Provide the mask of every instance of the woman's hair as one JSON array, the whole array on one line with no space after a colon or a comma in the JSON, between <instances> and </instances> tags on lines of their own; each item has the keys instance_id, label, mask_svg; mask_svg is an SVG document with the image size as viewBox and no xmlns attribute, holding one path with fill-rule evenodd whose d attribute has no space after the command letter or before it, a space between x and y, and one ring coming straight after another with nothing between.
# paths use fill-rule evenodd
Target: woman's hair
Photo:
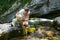
<instances>
[{"instance_id":1,"label":"woman's hair","mask_svg":"<svg viewBox=\"0 0 60 40\"><path fill-rule=\"evenodd\" d=\"M24 10L28 12L30 10L28 8L24 8L26 9Z\"/></svg>"}]
</instances>

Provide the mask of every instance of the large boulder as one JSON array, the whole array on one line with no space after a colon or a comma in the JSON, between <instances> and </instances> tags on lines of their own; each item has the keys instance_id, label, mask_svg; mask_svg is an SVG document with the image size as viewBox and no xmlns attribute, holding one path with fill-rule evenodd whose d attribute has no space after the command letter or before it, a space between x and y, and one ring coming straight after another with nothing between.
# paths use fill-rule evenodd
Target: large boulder
<instances>
[{"instance_id":1,"label":"large boulder","mask_svg":"<svg viewBox=\"0 0 60 40\"><path fill-rule=\"evenodd\" d=\"M32 0L31 4L29 5L29 7L31 11L31 14L33 14L33 15L31 15L32 18L34 16L35 17L35 16L40 17L41 15L49 14L50 15L49 13L53 11L53 12L56 12L56 10L60 10L60 0ZM52 15L53 13L51 15ZM35 16L34 15L35 15Z\"/></svg>"}]
</instances>

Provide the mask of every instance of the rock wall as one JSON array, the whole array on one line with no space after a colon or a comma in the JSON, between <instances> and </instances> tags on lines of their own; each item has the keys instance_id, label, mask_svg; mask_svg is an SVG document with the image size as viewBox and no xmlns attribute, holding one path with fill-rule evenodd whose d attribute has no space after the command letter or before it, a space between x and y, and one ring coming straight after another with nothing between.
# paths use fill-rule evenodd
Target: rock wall
<instances>
[{"instance_id":1,"label":"rock wall","mask_svg":"<svg viewBox=\"0 0 60 40\"><path fill-rule=\"evenodd\" d=\"M51 15L48 13L51 13L53 10L55 13L56 10L60 10L60 0L32 0L31 5L30 3L29 7L31 11L31 14L33 14L33 17L35 14L35 16L39 16L47 14ZM32 16L32 15L31 15L31 16Z\"/></svg>"}]
</instances>

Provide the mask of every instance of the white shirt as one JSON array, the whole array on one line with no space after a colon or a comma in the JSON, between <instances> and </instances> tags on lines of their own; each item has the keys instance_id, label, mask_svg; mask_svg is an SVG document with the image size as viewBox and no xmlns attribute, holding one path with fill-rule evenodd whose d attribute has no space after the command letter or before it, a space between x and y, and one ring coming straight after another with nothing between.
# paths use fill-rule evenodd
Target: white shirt
<instances>
[{"instance_id":1,"label":"white shirt","mask_svg":"<svg viewBox=\"0 0 60 40\"><path fill-rule=\"evenodd\" d=\"M22 9L19 11L19 12L23 19L25 19L24 12L26 10ZM30 14L30 11L28 11L28 14Z\"/></svg>"}]
</instances>

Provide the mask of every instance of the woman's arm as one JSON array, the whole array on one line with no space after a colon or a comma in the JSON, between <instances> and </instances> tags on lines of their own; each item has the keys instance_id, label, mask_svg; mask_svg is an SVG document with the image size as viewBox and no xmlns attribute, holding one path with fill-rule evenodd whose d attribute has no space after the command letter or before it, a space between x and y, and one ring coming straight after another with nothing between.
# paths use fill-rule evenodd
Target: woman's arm
<instances>
[{"instance_id":1,"label":"woman's arm","mask_svg":"<svg viewBox=\"0 0 60 40\"><path fill-rule=\"evenodd\" d=\"M25 19L27 22L29 19L29 15L27 15Z\"/></svg>"}]
</instances>

